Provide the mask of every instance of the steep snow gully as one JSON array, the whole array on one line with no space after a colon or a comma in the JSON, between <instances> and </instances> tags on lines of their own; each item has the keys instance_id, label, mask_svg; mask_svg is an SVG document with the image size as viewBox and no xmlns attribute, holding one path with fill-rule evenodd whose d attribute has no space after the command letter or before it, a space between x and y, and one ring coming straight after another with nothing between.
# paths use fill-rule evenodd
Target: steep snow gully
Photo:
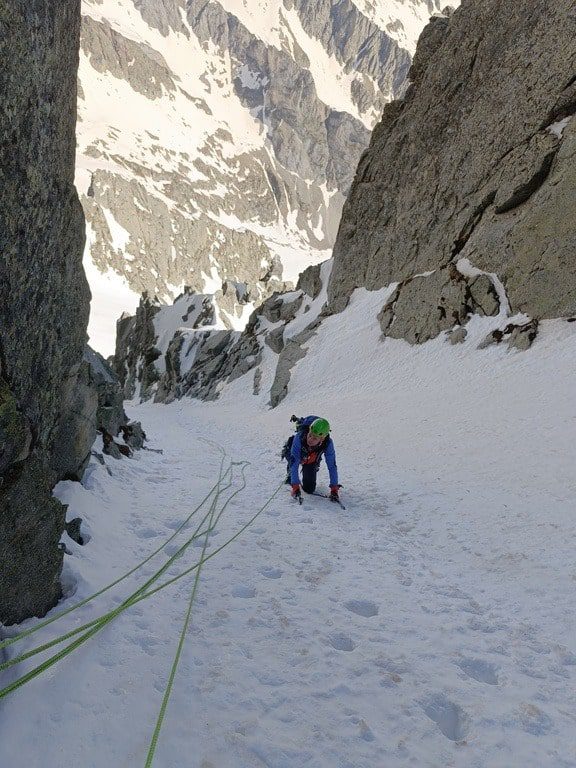
<instances>
[{"instance_id":1,"label":"steep snow gully","mask_svg":"<svg viewBox=\"0 0 576 768\"><path fill-rule=\"evenodd\" d=\"M205 542L200 536L168 567L165 581L194 566L203 553L216 555L204 563L179 665L154 756L154 765L185 768L445 766L576 766L574 738L576 635L573 406L576 342L574 325L559 321L544 322L537 344L525 353L476 348L491 319L473 318L466 341L456 349L440 338L416 348L390 338L380 344L376 316L383 296L357 290L346 313L325 319L315 339L315 353L297 363L283 407L272 410L239 379L213 404L184 400L168 406L132 405L130 414L144 423L153 449L132 459L91 465L84 485L62 482L56 492L69 507L69 517L81 516L87 543L83 548L66 537L65 598L51 615L91 595L161 548L215 483L221 469L221 445L230 461L247 461L244 490L238 465L224 498L239 488ZM196 575L192 573L126 610L72 654L4 699L0 724L0 765L45 768L145 765ZM302 507L290 501L279 456L291 413L320 412L331 421L347 511L320 498L307 497ZM117 587L5 650L10 659L113 609L142 584L193 534L192 521L152 560ZM39 657L24 660L3 673L3 685L33 669ZM216 552L268 502L259 515L230 545ZM326 468L321 469L320 485L327 487Z\"/></svg>"}]
</instances>

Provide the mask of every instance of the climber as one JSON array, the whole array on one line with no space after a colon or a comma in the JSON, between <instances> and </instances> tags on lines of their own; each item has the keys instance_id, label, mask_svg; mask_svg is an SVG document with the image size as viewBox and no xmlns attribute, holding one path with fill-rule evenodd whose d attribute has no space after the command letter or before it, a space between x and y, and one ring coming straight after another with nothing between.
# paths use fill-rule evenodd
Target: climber
<instances>
[{"instance_id":1,"label":"climber","mask_svg":"<svg viewBox=\"0 0 576 768\"><path fill-rule=\"evenodd\" d=\"M303 418L292 416L290 420L296 423L296 433L287 440L283 448L281 456L287 461L288 474L286 480L292 487L291 496L299 500L301 496L301 487L306 493L313 494L316 488L317 474L323 454L329 471L330 487L330 499L335 502L339 502L339 484L335 449L333 441L329 434L330 426L328 420L311 415ZM302 465L302 482L300 482L299 469Z\"/></svg>"}]
</instances>

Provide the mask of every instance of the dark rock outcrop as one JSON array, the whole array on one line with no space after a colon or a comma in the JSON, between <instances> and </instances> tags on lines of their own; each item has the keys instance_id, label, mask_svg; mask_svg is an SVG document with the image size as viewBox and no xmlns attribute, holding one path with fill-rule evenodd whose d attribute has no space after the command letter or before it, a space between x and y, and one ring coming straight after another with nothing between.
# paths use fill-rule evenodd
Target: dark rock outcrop
<instances>
[{"instance_id":1,"label":"dark rock outcrop","mask_svg":"<svg viewBox=\"0 0 576 768\"><path fill-rule=\"evenodd\" d=\"M470 306L462 284L447 282L448 271L464 258L478 270L498 277L507 294L511 315L521 312L535 319L572 315L576 310L576 161L576 79L576 15L572 0L550 3L545 0L466 0L449 18L435 17L422 34L409 76L412 82L403 101L389 104L360 163L344 210L334 252L334 267L329 288L330 310L342 311L355 287L380 288L395 282L409 287L400 290L396 311L390 306L385 331L414 342L432 338L451 324L464 322ZM488 315L495 311L495 295L480 285L478 303Z\"/></svg>"},{"instance_id":2,"label":"dark rock outcrop","mask_svg":"<svg viewBox=\"0 0 576 768\"><path fill-rule=\"evenodd\" d=\"M509 348L524 351L530 348L538 333L538 320L532 320L522 324L510 323L502 330L498 329L493 330L479 345L479 350L495 344L499 344L505 340Z\"/></svg>"},{"instance_id":3,"label":"dark rock outcrop","mask_svg":"<svg viewBox=\"0 0 576 768\"><path fill-rule=\"evenodd\" d=\"M296 290L302 290L314 300L319 295L322 285L320 274L321 269L319 264L308 267L300 275L296 286Z\"/></svg>"},{"instance_id":4,"label":"dark rock outcrop","mask_svg":"<svg viewBox=\"0 0 576 768\"><path fill-rule=\"evenodd\" d=\"M84 545L84 539L82 535L81 530L82 519L78 517L67 522L65 528L66 532L71 539L80 545Z\"/></svg>"},{"instance_id":5,"label":"dark rock outcrop","mask_svg":"<svg viewBox=\"0 0 576 768\"><path fill-rule=\"evenodd\" d=\"M84 353L84 363L88 368L91 391L95 393L97 398L97 408L95 418L95 429L100 432L104 430L114 436L118 435L123 428L129 423L123 405L123 393L119 381L112 368L102 356L87 346Z\"/></svg>"},{"instance_id":6,"label":"dark rock outcrop","mask_svg":"<svg viewBox=\"0 0 576 768\"><path fill-rule=\"evenodd\" d=\"M51 466L59 479L80 480L89 461L91 447L96 437L97 426L96 421L99 397L94 383L90 364L84 359L72 368L64 382L61 405L62 416L59 421L53 446Z\"/></svg>"},{"instance_id":7,"label":"dark rock outcrop","mask_svg":"<svg viewBox=\"0 0 576 768\"><path fill-rule=\"evenodd\" d=\"M0 500L0 622L15 623L29 616L44 614L61 595L59 579L63 556L58 544L64 525L65 509L50 493L59 478L81 470L76 464L89 453L92 430L81 427L72 411L90 412L94 403L82 389L82 361L89 307L89 293L82 266L85 223L74 185L76 94L81 1L14 0L0 9L0 196Z\"/></svg>"},{"instance_id":8,"label":"dark rock outcrop","mask_svg":"<svg viewBox=\"0 0 576 768\"><path fill-rule=\"evenodd\" d=\"M135 316L124 315L117 321L116 349L112 368L119 380L125 396L130 399L135 395L137 383L140 382L140 390L144 395L150 386L156 382L159 377L153 362L160 356L160 352L155 346L156 338L153 323L153 319L161 307L151 301L146 292L142 297Z\"/></svg>"},{"instance_id":9,"label":"dark rock outcrop","mask_svg":"<svg viewBox=\"0 0 576 768\"><path fill-rule=\"evenodd\" d=\"M448 330L457 325L463 326L471 314L496 315L499 309L499 302L493 286L489 279L484 275L473 278L467 278L454 269L440 269L430 275L423 275L412 278L399 285L393 295L384 306L378 318L384 335L395 338L402 338L412 343L422 343L435 337L443 330Z\"/></svg>"},{"instance_id":10,"label":"dark rock outcrop","mask_svg":"<svg viewBox=\"0 0 576 768\"><path fill-rule=\"evenodd\" d=\"M315 331L319 324L318 320L296 335L290 339L280 352L274 378L270 392L270 405L274 408L286 397L292 369L297 362L306 356L307 350L301 346L308 341L315 335Z\"/></svg>"}]
</instances>

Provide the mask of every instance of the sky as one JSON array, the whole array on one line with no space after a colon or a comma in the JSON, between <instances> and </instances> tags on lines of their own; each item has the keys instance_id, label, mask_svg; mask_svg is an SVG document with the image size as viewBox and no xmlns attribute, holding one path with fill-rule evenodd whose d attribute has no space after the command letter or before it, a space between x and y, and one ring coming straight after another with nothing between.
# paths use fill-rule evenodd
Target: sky
<instances>
[{"instance_id":1,"label":"sky","mask_svg":"<svg viewBox=\"0 0 576 768\"><path fill-rule=\"evenodd\" d=\"M574 730L576 659L574 416L573 389L576 364L576 328L565 321L545 321L533 348L522 353L499 346L476 349L488 331L505 318L472 318L465 343L452 347L443 336L418 347L381 336L376 318L386 292L358 289L345 313L324 319L308 355L294 367L288 398L271 411L266 394L252 395L251 374L234 381L213 404L184 399L171 405L128 404L129 416L142 421L150 448L122 461L91 462L83 484L61 482L54 492L68 505L67 518L82 517L83 547L65 536L64 599L49 618L93 594L161 550L124 581L50 625L3 649L10 659L112 610L159 570L198 529L197 535L154 585L203 562L181 653L152 764L164 768L301 768L437 766L559 768L576 766ZM125 610L72 653L1 700L0 764L12 768L144 766L194 587L194 572ZM293 415L321 414L331 422L345 510L320 497L306 497L301 507L290 499L279 454ZM4 686L31 669L51 652L22 661L1 673ZM207 544L200 534L210 525L210 502L221 479ZM39 624L34 618L19 627L3 628L5 637ZM327 491L328 475L322 466L318 488Z\"/></svg>"}]
</instances>

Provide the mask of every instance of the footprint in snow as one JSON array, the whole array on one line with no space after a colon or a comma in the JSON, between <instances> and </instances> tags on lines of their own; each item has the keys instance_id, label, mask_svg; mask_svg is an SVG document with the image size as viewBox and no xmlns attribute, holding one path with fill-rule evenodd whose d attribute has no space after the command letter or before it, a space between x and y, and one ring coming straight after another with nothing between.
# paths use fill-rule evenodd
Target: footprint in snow
<instances>
[{"instance_id":1,"label":"footprint in snow","mask_svg":"<svg viewBox=\"0 0 576 768\"><path fill-rule=\"evenodd\" d=\"M171 530L175 530L181 527L183 522L182 520L174 520L172 521L168 521L164 523L164 527Z\"/></svg>"},{"instance_id":2,"label":"footprint in snow","mask_svg":"<svg viewBox=\"0 0 576 768\"><path fill-rule=\"evenodd\" d=\"M208 549L211 545L210 539L206 544L205 537L206 536L202 536L200 537L195 539L192 543L193 547L198 548L202 548L206 545Z\"/></svg>"},{"instance_id":3,"label":"footprint in snow","mask_svg":"<svg viewBox=\"0 0 576 768\"><path fill-rule=\"evenodd\" d=\"M251 598L255 597L256 593L256 589L245 585L238 585L232 588L232 596L239 598Z\"/></svg>"},{"instance_id":4,"label":"footprint in snow","mask_svg":"<svg viewBox=\"0 0 576 768\"><path fill-rule=\"evenodd\" d=\"M168 557L172 557L173 556L178 552L182 545L180 544L173 543L166 545L164 548L164 554L168 556Z\"/></svg>"},{"instance_id":5,"label":"footprint in snow","mask_svg":"<svg viewBox=\"0 0 576 768\"><path fill-rule=\"evenodd\" d=\"M561 664L565 666L572 666L576 665L576 655L563 646L556 646L552 649L556 654Z\"/></svg>"},{"instance_id":6,"label":"footprint in snow","mask_svg":"<svg viewBox=\"0 0 576 768\"><path fill-rule=\"evenodd\" d=\"M279 579L283 575L283 571L281 569L270 566L264 566L258 569L258 570L261 575L267 578L274 579Z\"/></svg>"},{"instance_id":7,"label":"footprint in snow","mask_svg":"<svg viewBox=\"0 0 576 768\"><path fill-rule=\"evenodd\" d=\"M464 658L456 663L464 673L470 677L480 682L492 685L498 685L499 681L496 671L496 667L489 663L479 659Z\"/></svg>"},{"instance_id":8,"label":"footprint in snow","mask_svg":"<svg viewBox=\"0 0 576 768\"><path fill-rule=\"evenodd\" d=\"M75 595L78 589L78 584L77 580L73 574L69 572L68 568L65 566L60 579L62 589L63 597L67 599Z\"/></svg>"},{"instance_id":9,"label":"footprint in snow","mask_svg":"<svg viewBox=\"0 0 576 768\"><path fill-rule=\"evenodd\" d=\"M399 570L394 571L395 576L401 585L407 587L412 585L413 581L411 577Z\"/></svg>"},{"instance_id":10,"label":"footprint in snow","mask_svg":"<svg viewBox=\"0 0 576 768\"><path fill-rule=\"evenodd\" d=\"M162 534L161 532L153 528L148 527L141 530L136 533L137 537L141 539L147 539L154 538Z\"/></svg>"},{"instance_id":11,"label":"footprint in snow","mask_svg":"<svg viewBox=\"0 0 576 768\"><path fill-rule=\"evenodd\" d=\"M158 473L155 474L151 473L147 473L147 481L154 484L164 484L162 483L170 482L171 478L167 475Z\"/></svg>"},{"instance_id":12,"label":"footprint in snow","mask_svg":"<svg viewBox=\"0 0 576 768\"><path fill-rule=\"evenodd\" d=\"M372 617L378 615L378 608L375 603L365 600L351 600L345 603L345 607L352 612L360 616L367 617Z\"/></svg>"},{"instance_id":13,"label":"footprint in snow","mask_svg":"<svg viewBox=\"0 0 576 768\"><path fill-rule=\"evenodd\" d=\"M454 742L459 742L465 739L469 731L470 725L470 719L466 712L458 705L449 700L444 695L440 695L431 696L422 703L424 713L435 723L446 738Z\"/></svg>"},{"instance_id":14,"label":"footprint in snow","mask_svg":"<svg viewBox=\"0 0 576 768\"><path fill-rule=\"evenodd\" d=\"M355 645L350 636L344 633L337 632L329 635L328 640L329 644L336 650L349 652L355 650Z\"/></svg>"},{"instance_id":15,"label":"footprint in snow","mask_svg":"<svg viewBox=\"0 0 576 768\"><path fill-rule=\"evenodd\" d=\"M139 635L135 635L130 638L133 644L140 647L142 650L144 652L150 656L155 656L157 651L158 640L150 635L146 636Z\"/></svg>"},{"instance_id":16,"label":"footprint in snow","mask_svg":"<svg viewBox=\"0 0 576 768\"><path fill-rule=\"evenodd\" d=\"M520 723L523 730L533 735L538 736L544 735L550 731L553 725L551 718L535 705L531 703L522 703L518 711Z\"/></svg>"},{"instance_id":17,"label":"footprint in snow","mask_svg":"<svg viewBox=\"0 0 576 768\"><path fill-rule=\"evenodd\" d=\"M365 741L370 742L375 740L375 737L372 731L366 722L362 719L359 724L360 737Z\"/></svg>"}]
</instances>

